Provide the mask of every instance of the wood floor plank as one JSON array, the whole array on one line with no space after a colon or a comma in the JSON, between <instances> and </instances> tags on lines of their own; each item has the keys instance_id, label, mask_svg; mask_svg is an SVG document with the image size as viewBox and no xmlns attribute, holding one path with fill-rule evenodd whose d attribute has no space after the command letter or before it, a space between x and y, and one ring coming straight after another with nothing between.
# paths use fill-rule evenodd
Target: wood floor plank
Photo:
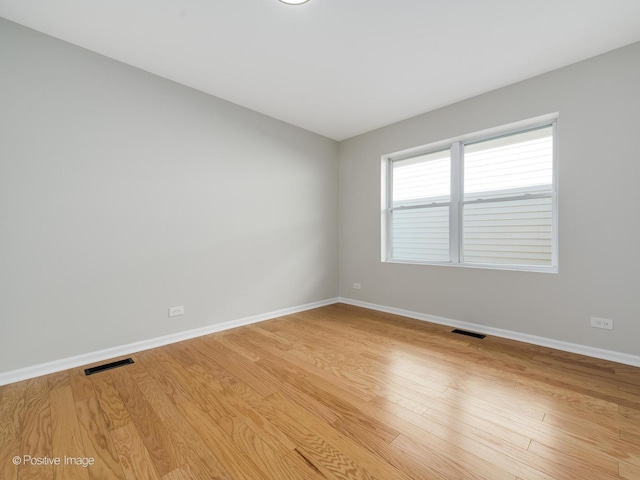
<instances>
[{"instance_id":1,"label":"wood floor plank","mask_svg":"<svg viewBox=\"0 0 640 480\"><path fill-rule=\"evenodd\" d=\"M108 372L103 373L92 376L92 381L94 389L106 422L110 431L129 424L132 422L126 407L115 386Z\"/></svg>"},{"instance_id":2,"label":"wood floor plank","mask_svg":"<svg viewBox=\"0 0 640 480\"><path fill-rule=\"evenodd\" d=\"M191 425L208 447L211 452L224 467L228 473L227 478L243 478L259 480L268 478L241 449L238 448L233 441L224 431L211 416L204 411L196 404L192 402L188 402L180 405L179 407L186 419Z\"/></svg>"},{"instance_id":3,"label":"wood floor plank","mask_svg":"<svg viewBox=\"0 0 640 480\"><path fill-rule=\"evenodd\" d=\"M67 371L70 381L71 388L73 393L74 399L78 401L95 396L93 385L89 377L84 373L85 366L80 368L74 368ZM100 363L106 363L105 361Z\"/></svg>"},{"instance_id":4,"label":"wood floor plank","mask_svg":"<svg viewBox=\"0 0 640 480\"><path fill-rule=\"evenodd\" d=\"M126 368L122 368L110 372L114 384L123 401L140 437L143 441L157 471L161 476L179 467L182 463L162 419L146 400L136 383L131 377Z\"/></svg>"},{"instance_id":5,"label":"wood floor plank","mask_svg":"<svg viewBox=\"0 0 640 480\"><path fill-rule=\"evenodd\" d=\"M283 460L296 475L298 479L313 480L318 480L330 478L332 477L328 477L321 471L319 466L315 464L297 449L284 456Z\"/></svg>"},{"instance_id":6,"label":"wood floor plank","mask_svg":"<svg viewBox=\"0 0 640 480\"><path fill-rule=\"evenodd\" d=\"M604 455L594 455L593 452L588 456L581 456L579 452L564 449L561 447L551 447L535 441L533 441L529 447L529 452L533 453L543 458L549 459L555 465L554 469L556 473L564 472L566 476L572 476L580 478L618 478L618 463L608 458ZM588 458L588 462L584 461Z\"/></svg>"},{"instance_id":7,"label":"wood floor plank","mask_svg":"<svg viewBox=\"0 0 640 480\"><path fill-rule=\"evenodd\" d=\"M213 384L208 384L189 372L186 368L197 364L195 359L187 365L171 360L167 352L156 352L155 358L166 358L162 364L162 368L173 376L180 385L180 387L192 401L196 403L204 410L215 418L220 418L230 414L218 397L216 391L216 386L220 384L220 377L215 375L217 381ZM157 370L151 366L149 371L153 374ZM206 365L207 371L211 371L209 362ZM164 391L170 393L171 389ZM188 402L180 402L177 404L184 403L190 403ZM215 369L214 372L218 373Z\"/></svg>"},{"instance_id":8,"label":"wood floor plank","mask_svg":"<svg viewBox=\"0 0 640 480\"><path fill-rule=\"evenodd\" d=\"M244 348L234 344L228 340L227 336L230 332L221 332L216 334L211 335L211 338L217 342L217 343L226 347L231 351L244 358L251 362L257 362L261 357L257 354L249 349Z\"/></svg>"},{"instance_id":9,"label":"wood floor plank","mask_svg":"<svg viewBox=\"0 0 640 480\"><path fill-rule=\"evenodd\" d=\"M362 476L382 479L393 478L400 480L410 478L407 474L399 470L387 462L374 455L368 450L320 420L295 402L277 392L265 400L265 416L270 416L270 420L296 435L296 439L308 441L306 446L311 452L311 446L323 445L322 449L314 451L315 457L319 462L321 458L327 459L321 453L334 452L328 456L332 461L326 464L325 468L330 469L343 462L350 462ZM358 467L366 464L366 468ZM342 457L337 457L339 452Z\"/></svg>"},{"instance_id":10,"label":"wood floor plank","mask_svg":"<svg viewBox=\"0 0 640 480\"><path fill-rule=\"evenodd\" d=\"M40 377L28 381L29 384L25 392L24 419L23 426L21 450L33 456L51 456L51 416L49 398L49 387L46 377Z\"/></svg>"},{"instance_id":11,"label":"wood floor plank","mask_svg":"<svg viewBox=\"0 0 640 480\"><path fill-rule=\"evenodd\" d=\"M203 343L206 343L207 347L215 347L217 350L201 349L200 352L222 366L237 380L249 385L256 391L265 397L276 391L275 387L260 376L253 373L255 368L254 364L250 361L230 350L226 346L222 345L210 338L203 338Z\"/></svg>"},{"instance_id":12,"label":"wood floor plank","mask_svg":"<svg viewBox=\"0 0 640 480\"><path fill-rule=\"evenodd\" d=\"M94 464L87 468L91 479L102 479L125 480L124 474L118 460L117 452L111 438L106 420L96 397L91 397L76 402L76 408L84 449L85 457L94 459Z\"/></svg>"},{"instance_id":13,"label":"wood floor plank","mask_svg":"<svg viewBox=\"0 0 640 480\"><path fill-rule=\"evenodd\" d=\"M285 455L295 449L295 444L278 430L271 425L264 417L240 396L235 394L233 390L229 390L218 383L218 397L225 407L231 414L226 417L238 417L259 436L268 440L272 448L281 455ZM198 366L194 366L189 368L195 375L210 385L214 385L218 382L202 367ZM257 398L261 401L262 398L258 394Z\"/></svg>"},{"instance_id":14,"label":"wood floor plank","mask_svg":"<svg viewBox=\"0 0 640 480\"><path fill-rule=\"evenodd\" d=\"M629 430L625 428L621 428L619 431L619 435L620 439L626 442L630 445L636 446L640 444L640 432L636 431Z\"/></svg>"},{"instance_id":15,"label":"wood floor plank","mask_svg":"<svg viewBox=\"0 0 640 480\"><path fill-rule=\"evenodd\" d=\"M449 480L449 475L433 468L423 462L417 460L391 444L396 437L388 443L380 437L372 436L370 430L362 425L346 418L340 418L332 425L336 430L348 437L384 460L399 470L405 472L410 476L415 479Z\"/></svg>"},{"instance_id":16,"label":"wood floor plank","mask_svg":"<svg viewBox=\"0 0 640 480\"><path fill-rule=\"evenodd\" d=\"M142 479L151 480L162 480L154 465L154 462L146 448L136 428L133 424L128 424L109 432L117 452L120 464L127 480L138 480Z\"/></svg>"},{"instance_id":17,"label":"wood floor plank","mask_svg":"<svg viewBox=\"0 0 640 480\"><path fill-rule=\"evenodd\" d=\"M467 423L456 414L451 415L447 413L438 412L430 410L421 415L426 421L423 428L427 428L431 433L440 432L439 436L449 436L454 432L457 434L466 436L473 440L500 451L507 443L511 446L517 449L527 450L531 441L532 440L512 430L508 430L481 418L476 418L474 421L467 419Z\"/></svg>"},{"instance_id":18,"label":"wood floor plank","mask_svg":"<svg viewBox=\"0 0 640 480\"><path fill-rule=\"evenodd\" d=\"M556 430L546 436L547 440L541 439L541 443L552 443L561 447L567 451L574 451L590 455L597 455L604 454L616 461L620 460L629 463L640 466L640 437L626 439L621 436L618 428L586 422L581 420L556 417L552 414L547 414L544 420L545 424L554 426Z\"/></svg>"},{"instance_id":19,"label":"wood floor plank","mask_svg":"<svg viewBox=\"0 0 640 480\"><path fill-rule=\"evenodd\" d=\"M74 402L72 387L61 387L50 392L50 398L52 425L52 456L62 459L61 464L54 467L54 480L89 480L88 468L72 464L68 464L63 460L67 458L81 458L86 457L81 437L81 433Z\"/></svg>"},{"instance_id":20,"label":"wood floor plank","mask_svg":"<svg viewBox=\"0 0 640 480\"><path fill-rule=\"evenodd\" d=\"M433 419L395 406L394 414L398 415L416 427L418 430L404 428L402 435L404 435L403 444L410 445L414 439L418 444L422 443L429 446L439 445L438 451L457 451L456 458L461 458L470 455L472 461L478 463L478 469L483 465L478 459L490 458L492 465L499 468L498 474L503 476L506 472L515 475L521 474L531 478L546 478L539 459L529 453L526 449L507 441L493 434L496 429L481 430L452 422L441 415L435 415ZM439 461L444 462L450 461L450 457L446 456ZM408 451L416 450L414 445ZM423 443L425 438L429 439L427 443ZM412 439L407 444L407 438ZM496 473L487 472L496 475Z\"/></svg>"},{"instance_id":21,"label":"wood floor plank","mask_svg":"<svg viewBox=\"0 0 640 480\"><path fill-rule=\"evenodd\" d=\"M391 444L435 470L448 472L451 478L472 479L515 480L515 476L496 467L490 462L453 446L438 449L439 442L430 436L428 444L434 444L431 448L422 443L401 433Z\"/></svg>"},{"instance_id":22,"label":"wood floor plank","mask_svg":"<svg viewBox=\"0 0 640 480\"><path fill-rule=\"evenodd\" d=\"M209 350L216 347L218 343L211 343L207 342L208 338L206 336L196 341L191 341L191 343L173 345L173 350L170 352L172 357L179 360L184 368L198 364L204 366L216 376L221 384L230 387L240 380L234 375L220 362L221 358L216 359L216 355Z\"/></svg>"},{"instance_id":23,"label":"wood floor plank","mask_svg":"<svg viewBox=\"0 0 640 480\"><path fill-rule=\"evenodd\" d=\"M23 423L25 414L26 392L29 382L25 381L0 387L1 398L0 407L0 478L4 480L16 480L18 477L19 466L15 465L12 460L15 457L22 457L26 452L21 451L21 444L23 429Z\"/></svg>"},{"instance_id":24,"label":"wood floor plank","mask_svg":"<svg viewBox=\"0 0 640 480\"><path fill-rule=\"evenodd\" d=\"M267 337L278 343L282 344L282 348L293 348L298 342L297 340L293 340L285 336L279 334L266 328L262 328L267 325L263 323L264 324L253 324L247 327L248 330L258 333L263 336ZM255 361L260 360L257 358Z\"/></svg>"},{"instance_id":25,"label":"wood floor plank","mask_svg":"<svg viewBox=\"0 0 640 480\"><path fill-rule=\"evenodd\" d=\"M68 371L60 371L62 372L57 372L50 374L46 376L49 386L50 390L54 390L54 389L70 385L70 380Z\"/></svg>"},{"instance_id":26,"label":"wood floor plank","mask_svg":"<svg viewBox=\"0 0 640 480\"><path fill-rule=\"evenodd\" d=\"M162 387L163 391L172 398L173 403L177 404L193 400L178 380L171 372L171 368L167 368L167 363L170 363L172 359L158 353L161 352L157 349L151 352L148 351L139 353L137 358L144 359L145 367L148 371Z\"/></svg>"},{"instance_id":27,"label":"wood floor plank","mask_svg":"<svg viewBox=\"0 0 640 480\"><path fill-rule=\"evenodd\" d=\"M281 359L278 355L273 353L235 336L229 336L235 343L239 343L245 345L258 351L263 358L254 364L259 368L263 370L263 374L269 377L273 383L277 385L280 391L285 391L299 402L329 422L335 421L337 417L334 411L312 396L308 395L305 390L299 388L300 384L309 385L322 379L321 377L315 378L304 369L296 365ZM291 379L296 379L295 386L291 385Z\"/></svg>"},{"instance_id":28,"label":"wood floor plank","mask_svg":"<svg viewBox=\"0 0 640 480\"><path fill-rule=\"evenodd\" d=\"M315 320L305 312L291 316L301 321L291 323L285 332L279 332L282 336L286 336L296 348L300 348L302 338L308 341L302 344L302 349L311 354L321 354L325 352L344 357L343 367L356 367L360 370L367 371L375 369L376 373L390 373L394 377L399 377L416 382L425 383L431 378L439 390L446 381L446 377L426 363L410 361L406 356L398 355L398 351L394 348L385 348L380 343L378 338L363 335L361 330L354 328L349 332L345 332L345 326L323 320ZM335 342L336 335L340 335L341 343ZM313 348L322 344L322 349ZM336 364L335 359L331 359L331 364Z\"/></svg>"},{"instance_id":29,"label":"wood floor plank","mask_svg":"<svg viewBox=\"0 0 640 480\"><path fill-rule=\"evenodd\" d=\"M524 375L527 383L539 387L535 382L539 382L554 390L556 395L562 391L568 401L578 400L580 404L594 410L599 409L615 409L615 406L622 405L633 408L639 408L638 398L633 394L622 392L607 385L594 380L587 386L588 382L581 378L573 377L569 374L564 374L546 369L543 371L537 368L528 368ZM520 378L518 383L523 383Z\"/></svg>"},{"instance_id":30,"label":"wood floor plank","mask_svg":"<svg viewBox=\"0 0 640 480\"><path fill-rule=\"evenodd\" d=\"M85 377L83 367L0 387L0 480L104 479L109 480L329 480L346 479L417 480L479 479L490 480L591 480L640 479L640 368L489 336L482 340L452 334L449 327L342 304L335 304L138 353L134 364ZM26 455L95 458L94 466L13 465L12 457Z\"/></svg>"},{"instance_id":31,"label":"wood floor plank","mask_svg":"<svg viewBox=\"0 0 640 480\"><path fill-rule=\"evenodd\" d=\"M226 478L228 474L184 417L177 406L183 403L176 404L172 402L172 398L163 389L164 385L156 382L154 377L146 369L139 366L135 369L130 370L131 375L154 411L162 418L171 441L179 454L177 460L185 463L176 470L185 470L185 472L175 473L175 470L164 475L169 477L173 471L175 475L189 474L195 480L209 480Z\"/></svg>"},{"instance_id":32,"label":"wood floor plank","mask_svg":"<svg viewBox=\"0 0 640 480\"><path fill-rule=\"evenodd\" d=\"M628 480L635 480L640 479L640 467L635 466L626 464L622 461L619 465L619 477Z\"/></svg>"},{"instance_id":33,"label":"wood floor plank","mask_svg":"<svg viewBox=\"0 0 640 480\"><path fill-rule=\"evenodd\" d=\"M335 374L328 372L315 364L307 362L304 363L287 349L283 350L273 345L271 341L256 334L248 334L241 337L234 335L229 335L228 339L234 343L242 345L246 348L250 348L254 351L259 352L262 359L254 364L270 364L278 362L284 368L285 366L291 370L290 373L297 376L312 376L321 378L338 386L342 389L367 400L374 396L366 392L361 386L350 381L336 376Z\"/></svg>"},{"instance_id":34,"label":"wood floor plank","mask_svg":"<svg viewBox=\"0 0 640 480\"><path fill-rule=\"evenodd\" d=\"M188 466L184 466L166 474L162 478L162 480L194 480L194 477L189 473Z\"/></svg>"},{"instance_id":35,"label":"wood floor plank","mask_svg":"<svg viewBox=\"0 0 640 480\"><path fill-rule=\"evenodd\" d=\"M241 418L232 416L219 419L218 422L222 429L247 456L252 459L258 469L262 471L266 478L276 478L284 480L293 480L297 478L297 474L268 443L268 439L264 439Z\"/></svg>"},{"instance_id":36,"label":"wood floor plank","mask_svg":"<svg viewBox=\"0 0 640 480\"><path fill-rule=\"evenodd\" d=\"M422 371L414 366L407 368L395 368L390 372L387 365L367 359L354 360L354 356L332 351L335 342L325 345L317 341L315 345L308 344L287 350L293 361L310 363L331 375L323 375L335 382L335 377L341 377L352 385L357 385L361 391L367 392L371 395L395 397L405 403L413 405L413 409L420 410L425 407L421 402L433 392L443 392L448 386L442 383L429 382L426 377L426 371ZM324 348L318 349L319 345Z\"/></svg>"},{"instance_id":37,"label":"wood floor plank","mask_svg":"<svg viewBox=\"0 0 640 480\"><path fill-rule=\"evenodd\" d=\"M53 457L52 448L51 413L49 398L49 383L47 377L39 377L29 381L25 394L24 416L21 452L34 457ZM33 466L24 464L20 467L18 479L39 478L43 480L54 479L54 465L41 465Z\"/></svg>"},{"instance_id":38,"label":"wood floor plank","mask_svg":"<svg viewBox=\"0 0 640 480\"><path fill-rule=\"evenodd\" d=\"M49 480L54 478L54 469L58 467L51 465L44 466L42 465L29 465L27 466L23 465L19 467L18 480Z\"/></svg>"},{"instance_id":39,"label":"wood floor plank","mask_svg":"<svg viewBox=\"0 0 640 480\"><path fill-rule=\"evenodd\" d=\"M627 365L614 364L615 372L615 377L619 379L623 382L637 386L640 386L640 372L638 372L636 367L626 366Z\"/></svg>"},{"instance_id":40,"label":"wood floor plank","mask_svg":"<svg viewBox=\"0 0 640 480\"><path fill-rule=\"evenodd\" d=\"M373 343L385 348L392 348L401 352L400 356L426 359L430 362L437 363L439 368L444 368L453 373L459 373L461 369L464 371L473 370L476 375L483 375L489 378L497 377L504 371L519 372L524 368L520 365L514 366L511 359L503 359L499 361L476 351L467 339L461 340L459 335L451 335L451 327L429 324L392 315L387 318L382 318L377 312L365 317L361 316L356 317L357 321L346 321L343 328L366 331L370 333L369 340ZM394 323L394 329L389 329L388 323L391 319Z\"/></svg>"}]
</instances>

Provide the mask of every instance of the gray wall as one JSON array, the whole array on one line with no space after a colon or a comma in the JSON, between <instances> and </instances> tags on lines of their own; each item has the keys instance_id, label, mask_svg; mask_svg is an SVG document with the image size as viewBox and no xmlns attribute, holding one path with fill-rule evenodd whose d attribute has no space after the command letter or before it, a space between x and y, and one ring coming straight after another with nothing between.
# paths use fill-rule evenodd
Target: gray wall
<instances>
[{"instance_id":1,"label":"gray wall","mask_svg":"<svg viewBox=\"0 0 640 480\"><path fill-rule=\"evenodd\" d=\"M331 298L337 296L337 143L0 19L0 372L244 317ZM185 305L186 315L169 320L167 310L170 305Z\"/></svg>"},{"instance_id":2,"label":"gray wall","mask_svg":"<svg viewBox=\"0 0 640 480\"><path fill-rule=\"evenodd\" d=\"M338 295L369 302L639 355L640 307L637 291L640 280L640 160L635 143L640 125L640 43L337 144L332 141L165 80L0 19L0 372L324 299ZM386 264L380 262L380 158L383 154L556 111L560 112L560 274L546 274L464 268ZM614 331L593 330L587 326L590 314L615 319ZM168 319L167 307L185 304L187 315ZM352 290L352 282L361 282L362 291Z\"/></svg>"},{"instance_id":3,"label":"gray wall","mask_svg":"<svg viewBox=\"0 0 640 480\"><path fill-rule=\"evenodd\" d=\"M640 127L640 42L622 49L341 142L339 146L340 244L340 296L377 304L632 354L640 354L640 158L637 152ZM389 264L380 262L380 157L384 154L553 112L559 112L559 274L531 273L454 267ZM615 319L614 331L596 330L588 326L590 315ZM363 284L360 292L351 288L354 281Z\"/></svg>"}]
</instances>

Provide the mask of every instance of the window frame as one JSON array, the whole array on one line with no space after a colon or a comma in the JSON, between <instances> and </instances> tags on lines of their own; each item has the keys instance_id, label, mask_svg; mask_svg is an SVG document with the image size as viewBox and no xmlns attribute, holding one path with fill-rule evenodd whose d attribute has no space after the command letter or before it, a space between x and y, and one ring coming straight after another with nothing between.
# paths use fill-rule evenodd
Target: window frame
<instances>
[{"instance_id":1,"label":"window frame","mask_svg":"<svg viewBox=\"0 0 640 480\"><path fill-rule=\"evenodd\" d=\"M388 263L447 266L537 272L558 273L558 142L557 129L559 113L545 115L428 144L381 156L381 262ZM531 199L537 197L551 198L551 250L551 266L517 264L477 263L467 263L463 261L463 208L465 204L505 201L505 199L499 199L464 201L464 148L466 144L476 143L550 126L552 130L552 181L550 194L527 195L522 193L508 197L512 199ZM448 262L398 259L392 258L392 211L421 207L392 207L393 169L393 162L438 152L450 149L451 167L451 189L449 202L449 258Z\"/></svg>"}]
</instances>

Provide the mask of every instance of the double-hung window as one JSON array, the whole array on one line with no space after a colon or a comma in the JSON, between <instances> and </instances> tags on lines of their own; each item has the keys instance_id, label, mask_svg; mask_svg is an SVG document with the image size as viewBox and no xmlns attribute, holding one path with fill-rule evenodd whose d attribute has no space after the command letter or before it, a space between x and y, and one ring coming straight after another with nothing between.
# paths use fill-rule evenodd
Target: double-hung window
<instances>
[{"instance_id":1,"label":"double-hung window","mask_svg":"<svg viewBox=\"0 0 640 480\"><path fill-rule=\"evenodd\" d=\"M442 264L557 272L557 191L556 120L553 116L463 137L383 157L383 261L410 263Z\"/></svg>"}]
</instances>

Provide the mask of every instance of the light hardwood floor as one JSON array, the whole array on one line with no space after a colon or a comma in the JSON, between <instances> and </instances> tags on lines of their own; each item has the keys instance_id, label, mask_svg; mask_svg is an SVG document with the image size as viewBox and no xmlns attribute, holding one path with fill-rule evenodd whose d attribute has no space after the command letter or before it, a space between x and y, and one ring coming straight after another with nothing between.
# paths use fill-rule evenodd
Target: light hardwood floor
<instances>
[{"instance_id":1,"label":"light hardwood floor","mask_svg":"<svg viewBox=\"0 0 640 480\"><path fill-rule=\"evenodd\" d=\"M450 328L338 304L131 355L136 363L87 377L79 368L0 387L0 479L127 479L131 480L246 479L369 479L392 480L427 479L640 479L640 369L497 338L474 339L450 333ZM13 465L13 456L40 458L94 457L95 465Z\"/></svg>"}]
</instances>

